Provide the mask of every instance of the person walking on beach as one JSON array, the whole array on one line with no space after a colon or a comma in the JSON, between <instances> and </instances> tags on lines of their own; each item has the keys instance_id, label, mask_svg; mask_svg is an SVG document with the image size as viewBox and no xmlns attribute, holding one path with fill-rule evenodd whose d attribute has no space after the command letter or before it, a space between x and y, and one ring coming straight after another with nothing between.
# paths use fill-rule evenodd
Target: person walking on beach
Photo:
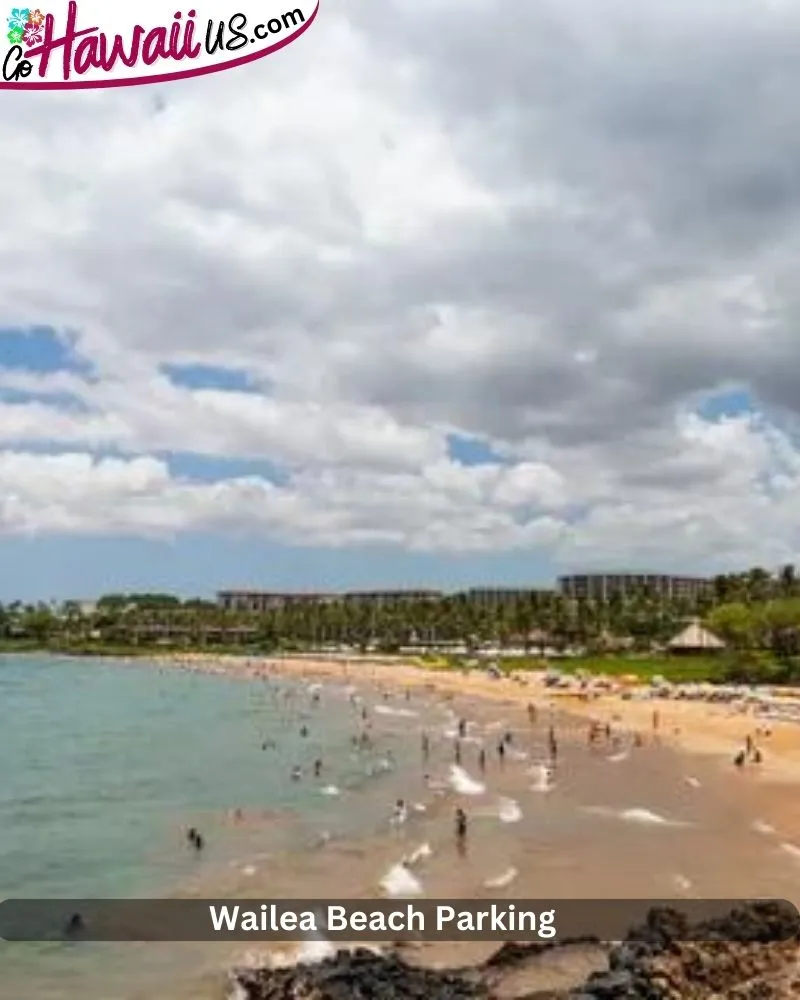
<instances>
[{"instance_id":1,"label":"person walking on beach","mask_svg":"<svg viewBox=\"0 0 800 1000\"><path fill-rule=\"evenodd\" d=\"M315 777L320 777L322 769L322 765L323 763L321 759L316 759L314 766L314 773Z\"/></svg>"},{"instance_id":2,"label":"person walking on beach","mask_svg":"<svg viewBox=\"0 0 800 1000\"><path fill-rule=\"evenodd\" d=\"M506 750L505 747L505 742L501 740L498 745L497 750L498 754L501 764L504 762Z\"/></svg>"},{"instance_id":3,"label":"person walking on beach","mask_svg":"<svg viewBox=\"0 0 800 1000\"><path fill-rule=\"evenodd\" d=\"M529 702L527 708L529 720L532 725L536 723L537 716L535 704Z\"/></svg>"},{"instance_id":4,"label":"person walking on beach","mask_svg":"<svg viewBox=\"0 0 800 1000\"><path fill-rule=\"evenodd\" d=\"M430 751L430 742L427 733L423 732L421 741L422 747L422 752L423 760L427 761L429 759Z\"/></svg>"},{"instance_id":5,"label":"person walking on beach","mask_svg":"<svg viewBox=\"0 0 800 1000\"><path fill-rule=\"evenodd\" d=\"M485 772L486 766L486 752L484 748L481 748L478 759L478 765L481 771L481 772Z\"/></svg>"},{"instance_id":6,"label":"person walking on beach","mask_svg":"<svg viewBox=\"0 0 800 1000\"><path fill-rule=\"evenodd\" d=\"M460 740L456 739L454 746L455 765L460 766L462 758L461 755L461 745Z\"/></svg>"},{"instance_id":7,"label":"person walking on beach","mask_svg":"<svg viewBox=\"0 0 800 1000\"><path fill-rule=\"evenodd\" d=\"M746 758L746 754L744 750L740 750L734 758L734 765L741 770L744 766Z\"/></svg>"},{"instance_id":8,"label":"person walking on beach","mask_svg":"<svg viewBox=\"0 0 800 1000\"><path fill-rule=\"evenodd\" d=\"M465 719L460 719L458 725L458 733L459 737L463 739L466 735L466 728L467 724Z\"/></svg>"},{"instance_id":9,"label":"person walking on beach","mask_svg":"<svg viewBox=\"0 0 800 1000\"><path fill-rule=\"evenodd\" d=\"M466 814L461 807L456 809L455 823L456 841L459 854L464 855L466 852L466 844L468 823Z\"/></svg>"}]
</instances>

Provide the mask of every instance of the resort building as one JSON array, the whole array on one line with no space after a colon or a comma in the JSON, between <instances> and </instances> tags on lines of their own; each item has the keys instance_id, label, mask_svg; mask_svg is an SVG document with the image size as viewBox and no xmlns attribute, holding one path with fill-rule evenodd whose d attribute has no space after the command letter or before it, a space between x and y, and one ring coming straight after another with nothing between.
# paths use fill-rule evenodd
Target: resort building
<instances>
[{"instance_id":1,"label":"resort building","mask_svg":"<svg viewBox=\"0 0 800 1000\"><path fill-rule=\"evenodd\" d=\"M358 592L273 592L236 590L220 591L217 595L217 603L220 608L231 611L260 612L270 611L300 604L328 604L340 601L378 606L401 601L412 602L441 599L443 595L439 591L422 589L401 589L397 590L381 590Z\"/></svg>"},{"instance_id":2,"label":"resort building","mask_svg":"<svg viewBox=\"0 0 800 1000\"><path fill-rule=\"evenodd\" d=\"M330 603L338 599L338 595L327 593L297 592L274 592L232 590L217 592L217 603L220 608L230 611L251 612L264 612L279 609L298 604L319 604Z\"/></svg>"},{"instance_id":3,"label":"resort building","mask_svg":"<svg viewBox=\"0 0 800 1000\"><path fill-rule=\"evenodd\" d=\"M381 590L358 592L347 592L339 597L348 603L357 603L373 605L382 605L400 602L416 602L441 600L443 596L441 591L430 589L400 589L398 590Z\"/></svg>"},{"instance_id":4,"label":"resort building","mask_svg":"<svg viewBox=\"0 0 800 1000\"><path fill-rule=\"evenodd\" d=\"M631 596L645 594L653 597L672 600L679 599L695 599L708 591L712 586L712 581L703 578L646 573L585 573L559 577L558 583L560 593L564 596L580 600L606 601L613 596Z\"/></svg>"},{"instance_id":5,"label":"resort building","mask_svg":"<svg viewBox=\"0 0 800 1000\"><path fill-rule=\"evenodd\" d=\"M521 587L501 587L473 587L459 595L465 597L470 602L483 607L495 607L520 601L528 600L535 595L551 593L553 592L545 588Z\"/></svg>"}]
</instances>

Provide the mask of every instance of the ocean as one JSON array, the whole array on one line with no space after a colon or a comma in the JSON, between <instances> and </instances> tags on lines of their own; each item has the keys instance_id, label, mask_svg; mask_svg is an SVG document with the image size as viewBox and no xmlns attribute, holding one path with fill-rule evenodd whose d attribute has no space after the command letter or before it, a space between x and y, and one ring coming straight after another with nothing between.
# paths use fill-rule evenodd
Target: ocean
<instances>
[{"instance_id":1,"label":"ocean","mask_svg":"<svg viewBox=\"0 0 800 1000\"><path fill-rule=\"evenodd\" d=\"M375 796L352 794L344 808L330 785L345 791L369 785L378 756L352 748L356 713L344 691L327 695L324 710L316 711L306 685L241 680L117 662L26 656L0 658L0 758L4 762L0 784L0 885L4 898L54 898L156 897L181 892L206 873L238 872L236 860L314 844L323 836L343 837L379 824L390 807ZM112 999L134 996L146 971L128 967L125 957L135 946L4 945L0 962L0 997ZM384 733L381 750L389 750L398 769L403 765L405 740ZM186 845L184 832L192 824L201 830L207 844L200 858ZM318 781L309 780L315 759L323 758L324 770ZM304 768L303 780L291 780L295 766ZM234 823L234 810L242 810L244 822Z\"/></svg>"},{"instance_id":2,"label":"ocean","mask_svg":"<svg viewBox=\"0 0 800 1000\"><path fill-rule=\"evenodd\" d=\"M355 693L349 679L321 684L275 676L235 678L141 663L28 656L0 658L0 752L4 764L0 784L0 886L4 898L65 898L198 896L202 898L364 898L415 890L433 898L468 896L523 898L626 898L774 896L795 899L800 895L800 850L791 851L790 832L775 830L755 814L751 797L726 761L690 758L653 744L634 750L623 733L621 747L590 749L585 738L585 725L543 711L532 727L521 703L446 700L422 688L391 693L366 680ZM218 1000L226 994L224 969L263 956L234 945L73 945L0 943L0 1000ZM553 722L560 736L559 760L551 783L543 771L547 726ZM454 842L453 811L463 805L470 822L468 857L460 857ZM470 721L457 768L453 742L458 717ZM185 831L192 825L202 832L206 845L200 856L187 845ZM508 729L513 736L503 763L496 754L498 740ZM393 824L392 809L403 798L407 821ZM410 872L398 863L416 851L420 857ZM430 756L421 753L421 732L430 735ZM481 745L488 755L485 774L477 764ZM369 745L354 745L365 732Z\"/></svg>"}]
</instances>

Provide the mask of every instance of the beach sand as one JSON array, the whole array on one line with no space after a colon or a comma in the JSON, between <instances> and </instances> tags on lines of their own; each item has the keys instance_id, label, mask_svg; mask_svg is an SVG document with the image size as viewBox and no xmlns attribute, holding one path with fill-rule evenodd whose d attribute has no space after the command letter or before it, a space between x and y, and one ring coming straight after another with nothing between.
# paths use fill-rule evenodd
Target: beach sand
<instances>
[{"instance_id":1,"label":"beach sand","mask_svg":"<svg viewBox=\"0 0 800 1000\"><path fill-rule=\"evenodd\" d=\"M410 664L362 659L214 657L193 655L161 659L161 665L248 678L261 677L322 684L321 701L349 686L364 697L377 741L390 730L418 741L422 729L431 734L430 760L388 778L379 790L388 810L396 797L423 806L402 828L324 843L314 850L284 850L261 861L242 857L238 865L205 869L176 893L207 898L369 898L392 893L391 880L403 880L400 863L426 845L423 855L410 868L426 898L719 898L778 897L800 902L800 812L792 784L800 779L800 725L759 719L749 710L728 705L670 699L636 700L615 692L592 696L552 691L539 675L494 679L485 674L430 671ZM218 996L217 971L232 964L256 962L281 949L266 947L257 950L205 945L195 965L208 985L207 994L192 984L192 996ZM416 947L413 960L437 966L481 961L494 945L436 945ZM736 769L732 759L747 735L769 729L758 741L764 756L763 764ZM541 782L550 725L557 731L559 750L554 787L545 792ZM470 817L469 848L465 858L456 849L452 814L460 804ZM471 722L461 750L464 775L452 778L454 730L460 717ZM591 721L611 725L613 738L589 747L587 736ZM502 767L497 755L497 743L508 729L514 737ZM465 778L486 785L481 795L464 794ZM479 772L478 755L481 743L487 752L486 774Z\"/></svg>"}]
</instances>

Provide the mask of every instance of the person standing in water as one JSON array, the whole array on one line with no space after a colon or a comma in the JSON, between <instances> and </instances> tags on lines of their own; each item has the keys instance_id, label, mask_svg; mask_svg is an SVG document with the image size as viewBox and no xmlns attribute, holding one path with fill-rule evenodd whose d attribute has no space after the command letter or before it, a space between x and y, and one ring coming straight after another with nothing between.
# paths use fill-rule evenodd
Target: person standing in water
<instances>
[{"instance_id":1,"label":"person standing in water","mask_svg":"<svg viewBox=\"0 0 800 1000\"><path fill-rule=\"evenodd\" d=\"M430 751L430 742L427 733L423 732L421 741L422 751L423 760L427 761L429 759Z\"/></svg>"},{"instance_id":2,"label":"person standing in water","mask_svg":"<svg viewBox=\"0 0 800 1000\"><path fill-rule=\"evenodd\" d=\"M460 740L456 740L454 746L455 765L461 766L461 745Z\"/></svg>"},{"instance_id":3,"label":"person standing in water","mask_svg":"<svg viewBox=\"0 0 800 1000\"><path fill-rule=\"evenodd\" d=\"M501 740L498 744L497 750L498 754L501 764L504 763L505 755L506 751L505 746L505 742Z\"/></svg>"},{"instance_id":4,"label":"person standing in water","mask_svg":"<svg viewBox=\"0 0 800 1000\"><path fill-rule=\"evenodd\" d=\"M481 771L481 772L485 772L486 766L486 752L484 748L481 748L478 759L478 765Z\"/></svg>"},{"instance_id":5,"label":"person standing in water","mask_svg":"<svg viewBox=\"0 0 800 1000\"><path fill-rule=\"evenodd\" d=\"M466 728L467 724L465 719L460 719L458 725L458 733L459 737L463 739L466 735Z\"/></svg>"},{"instance_id":6,"label":"person standing in water","mask_svg":"<svg viewBox=\"0 0 800 1000\"><path fill-rule=\"evenodd\" d=\"M536 723L537 717L536 706L532 703L528 703L527 709L528 713L529 720L532 725Z\"/></svg>"},{"instance_id":7,"label":"person standing in water","mask_svg":"<svg viewBox=\"0 0 800 1000\"><path fill-rule=\"evenodd\" d=\"M456 841L459 854L464 855L466 851L467 830L468 826L467 817L463 809L459 807L456 809L455 824Z\"/></svg>"}]
</instances>

